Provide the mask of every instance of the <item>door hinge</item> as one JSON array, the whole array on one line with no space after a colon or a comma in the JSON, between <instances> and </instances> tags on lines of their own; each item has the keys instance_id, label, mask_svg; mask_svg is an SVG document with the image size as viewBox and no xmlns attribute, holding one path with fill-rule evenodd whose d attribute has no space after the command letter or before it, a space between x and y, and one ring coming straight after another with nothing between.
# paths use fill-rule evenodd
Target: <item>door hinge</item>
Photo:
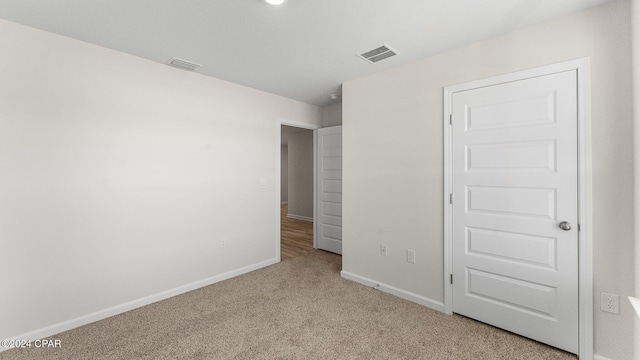
<instances>
[{"instance_id":1,"label":"door hinge","mask_svg":"<svg viewBox=\"0 0 640 360\"><path fill-rule=\"evenodd\" d=\"M453 284L453 274L450 274L450 284Z\"/></svg>"},{"instance_id":2,"label":"door hinge","mask_svg":"<svg viewBox=\"0 0 640 360\"><path fill-rule=\"evenodd\" d=\"M452 124L452 114L450 114L449 117L449 122L451 126Z\"/></svg>"},{"instance_id":3,"label":"door hinge","mask_svg":"<svg viewBox=\"0 0 640 360\"><path fill-rule=\"evenodd\" d=\"M453 194L450 194L449 199L450 204L453 204Z\"/></svg>"},{"instance_id":4,"label":"door hinge","mask_svg":"<svg viewBox=\"0 0 640 360\"><path fill-rule=\"evenodd\" d=\"M578 223L577 227L579 229L577 229L579 233L581 231L581 227L579 223Z\"/></svg>"}]
</instances>

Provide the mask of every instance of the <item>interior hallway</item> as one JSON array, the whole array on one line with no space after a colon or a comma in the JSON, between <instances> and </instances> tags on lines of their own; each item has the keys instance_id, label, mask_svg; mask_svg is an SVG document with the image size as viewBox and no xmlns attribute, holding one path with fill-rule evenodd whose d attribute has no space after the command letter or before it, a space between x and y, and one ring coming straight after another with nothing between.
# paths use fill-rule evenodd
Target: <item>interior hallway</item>
<instances>
[{"instance_id":1,"label":"interior hallway","mask_svg":"<svg viewBox=\"0 0 640 360\"><path fill-rule=\"evenodd\" d=\"M282 261L306 254L313 249L313 223L306 221L288 218L287 216L288 210L288 205L281 205L281 259Z\"/></svg>"}]
</instances>

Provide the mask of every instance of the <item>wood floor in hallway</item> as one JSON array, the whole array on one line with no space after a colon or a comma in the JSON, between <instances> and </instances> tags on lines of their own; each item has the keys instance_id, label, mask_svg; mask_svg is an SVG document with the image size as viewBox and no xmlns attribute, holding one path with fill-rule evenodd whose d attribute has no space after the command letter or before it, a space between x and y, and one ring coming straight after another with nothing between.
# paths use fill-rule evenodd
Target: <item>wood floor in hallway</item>
<instances>
[{"instance_id":1,"label":"wood floor in hallway","mask_svg":"<svg viewBox=\"0 0 640 360\"><path fill-rule=\"evenodd\" d=\"M307 253L313 249L313 223L306 221L288 218L288 205L281 205L281 260L284 260L296 257Z\"/></svg>"}]
</instances>

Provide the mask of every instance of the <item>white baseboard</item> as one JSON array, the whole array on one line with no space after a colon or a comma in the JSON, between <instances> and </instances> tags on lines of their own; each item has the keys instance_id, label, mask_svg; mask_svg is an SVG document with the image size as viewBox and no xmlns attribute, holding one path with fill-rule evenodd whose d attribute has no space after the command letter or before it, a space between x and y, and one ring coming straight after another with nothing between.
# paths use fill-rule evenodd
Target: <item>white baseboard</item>
<instances>
[{"instance_id":1,"label":"white baseboard","mask_svg":"<svg viewBox=\"0 0 640 360\"><path fill-rule=\"evenodd\" d=\"M357 275L345 271L341 271L341 276L346 279L360 283L364 285L373 287L384 292L394 295L401 298L444 313L444 303L419 295L382 283Z\"/></svg>"},{"instance_id":2,"label":"white baseboard","mask_svg":"<svg viewBox=\"0 0 640 360\"><path fill-rule=\"evenodd\" d=\"M606 357L600 355L594 354L594 358L592 359L597 360L613 360Z\"/></svg>"},{"instance_id":3,"label":"white baseboard","mask_svg":"<svg viewBox=\"0 0 640 360\"><path fill-rule=\"evenodd\" d=\"M95 312L39 329L8 338L2 340L34 340L43 339L68 330L104 319L138 308L172 297L206 286L237 276L271 265L279 262L277 258L273 258L256 264L251 265L202 280L194 282L138 299ZM1 353L9 348L0 347Z\"/></svg>"},{"instance_id":4,"label":"white baseboard","mask_svg":"<svg viewBox=\"0 0 640 360\"><path fill-rule=\"evenodd\" d=\"M313 218L309 217L302 216L293 214L287 214L288 219L289 218L306 221L311 222L313 222Z\"/></svg>"}]
</instances>

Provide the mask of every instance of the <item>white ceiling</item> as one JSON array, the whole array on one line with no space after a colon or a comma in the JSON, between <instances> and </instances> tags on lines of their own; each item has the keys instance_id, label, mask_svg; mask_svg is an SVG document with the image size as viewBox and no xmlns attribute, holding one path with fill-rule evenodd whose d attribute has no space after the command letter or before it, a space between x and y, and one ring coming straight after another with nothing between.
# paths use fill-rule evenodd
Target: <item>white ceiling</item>
<instances>
[{"instance_id":1,"label":"white ceiling","mask_svg":"<svg viewBox=\"0 0 640 360\"><path fill-rule=\"evenodd\" d=\"M512 30L607 2L612 0L287 0L280 6L267 5L263 0L1 0L0 5L0 18L23 24L164 63L174 56L203 65L197 72L305 102L322 106L330 104L330 94L338 92L343 82L507 32ZM401 54L371 65L354 55L381 46L384 42Z\"/></svg>"}]
</instances>

